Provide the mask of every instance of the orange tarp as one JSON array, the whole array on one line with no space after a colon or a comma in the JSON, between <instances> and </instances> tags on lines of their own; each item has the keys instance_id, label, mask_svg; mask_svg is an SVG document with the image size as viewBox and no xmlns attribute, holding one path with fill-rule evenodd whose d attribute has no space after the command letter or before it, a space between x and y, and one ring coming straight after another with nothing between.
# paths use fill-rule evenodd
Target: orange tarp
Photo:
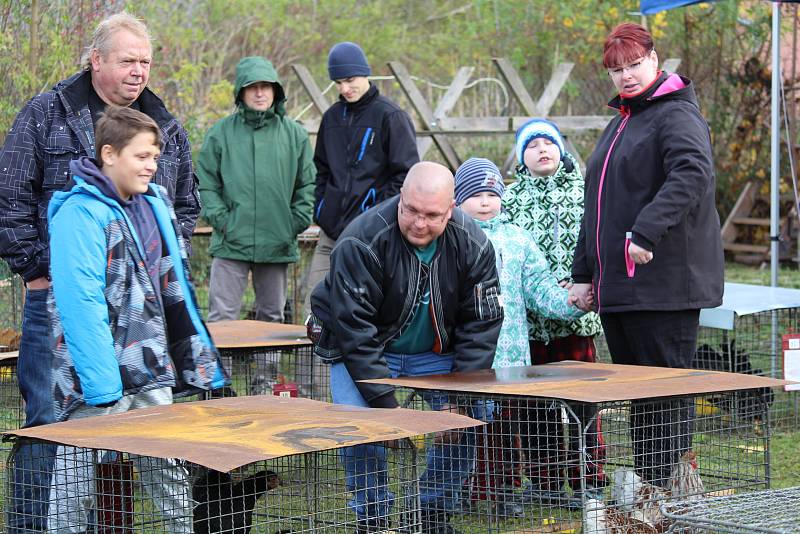
<instances>
[{"instance_id":1,"label":"orange tarp","mask_svg":"<svg viewBox=\"0 0 800 534\"><path fill-rule=\"evenodd\" d=\"M767 387L779 387L791 382L750 375L689 369L679 369L567 361L536 366L517 367L440 375L369 380L363 382L381 383L420 389L552 398L593 403L729 391Z\"/></svg>"},{"instance_id":2,"label":"orange tarp","mask_svg":"<svg viewBox=\"0 0 800 534\"><path fill-rule=\"evenodd\" d=\"M5 432L6 435L35 438L61 444L98 449L105 449L165 458L179 458L221 471L227 471L252 462L294 454L326 450L352 445L403 438L484 424L468 417L446 412L425 412L402 409L372 409L338 405L299 398L284 398L273 396L251 396L195 402L182 402L167 406L140 409L121 414L87 418Z\"/></svg>"}]
</instances>

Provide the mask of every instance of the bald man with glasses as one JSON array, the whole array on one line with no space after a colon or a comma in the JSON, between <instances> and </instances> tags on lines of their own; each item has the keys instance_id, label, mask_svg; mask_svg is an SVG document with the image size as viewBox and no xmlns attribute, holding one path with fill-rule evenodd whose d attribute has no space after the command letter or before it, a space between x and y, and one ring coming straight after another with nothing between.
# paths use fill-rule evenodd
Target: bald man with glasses
<instances>
[{"instance_id":1,"label":"bald man with glasses","mask_svg":"<svg viewBox=\"0 0 800 534\"><path fill-rule=\"evenodd\" d=\"M399 406L392 386L358 383L365 379L436 374L491 368L503 316L492 244L472 219L454 206L454 179L450 170L433 162L421 162L411 167L400 193L358 217L343 232L331 254L331 270L311 295L312 322L322 326L314 353L331 365L331 392L334 403L368 407L393 408ZM420 478L423 533L455 533L448 521L457 505L460 490L470 471L474 452L474 432L464 431L456 438L428 449L428 469ZM348 504L358 515L359 532L378 532L387 528L392 499L380 474L385 471L385 450L382 446L369 445L349 448L342 456L353 498ZM451 410L446 397L426 394L425 399L435 410ZM469 415L482 417L475 409Z\"/></svg>"}]
</instances>

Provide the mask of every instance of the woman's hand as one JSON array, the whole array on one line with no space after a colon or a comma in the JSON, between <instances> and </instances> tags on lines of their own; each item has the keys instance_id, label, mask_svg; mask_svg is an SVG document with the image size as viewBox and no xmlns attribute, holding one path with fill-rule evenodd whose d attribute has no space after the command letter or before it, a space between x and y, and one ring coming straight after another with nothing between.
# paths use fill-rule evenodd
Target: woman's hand
<instances>
[{"instance_id":1,"label":"woman's hand","mask_svg":"<svg viewBox=\"0 0 800 534\"><path fill-rule=\"evenodd\" d=\"M569 292L568 303L576 307L585 312L591 312L594 308L594 297L591 283L575 283L570 287Z\"/></svg>"},{"instance_id":2,"label":"woman's hand","mask_svg":"<svg viewBox=\"0 0 800 534\"><path fill-rule=\"evenodd\" d=\"M632 242L630 242L628 249L628 253L631 259L637 264L646 264L653 260L653 253L639 246Z\"/></svg>"}]
</instances>

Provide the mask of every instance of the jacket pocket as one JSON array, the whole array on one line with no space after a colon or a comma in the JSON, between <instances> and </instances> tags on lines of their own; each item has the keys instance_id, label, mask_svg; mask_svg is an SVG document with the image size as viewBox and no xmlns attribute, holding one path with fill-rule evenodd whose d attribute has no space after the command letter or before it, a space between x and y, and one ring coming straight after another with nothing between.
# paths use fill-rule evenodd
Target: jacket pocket
<instances>
[{"instance_id":1,"label":"jacket pocket","mask_svg":"<svg viewBox=\"0 0 800 534\"><path fill-rule=\"evenodd\" d=\"M164 187L167 191L170 198L175 200L176 196L178 173L180 164L178 159L178 155L174 147L174 143L169 141L159 158L157 171L152 181ZM169 147L173 144L173 148Z\"/></svg>"},{"instance_id":2,"label":"jacket pocket","mask_svg":"<svg viewBox=\"0 0 800 534\"><path fill-rule=\"evenodd\" d=\"M636 264L630 256L629 251L629 247L631 243L632 236L632 232L626 232L626 236L624 244L624 256L627 274L627 278L634 278L635 272Z\"/></svg>"},{"instance_id":3,"label":"jacket pocket","mask_svg":"<svg viewBox=\"0 0 800 534\"><path fill-rule=\"evenodd\" d=\"M321 200L317 208L316 219L319 226L328 234L338 236L343 220L346 216L344 204L345 193L332 184L328 184L324 196Z\"/></svg>"},{"instance_id":4,"label":"jacket pocket","mask_svg":"<svg viewBox=\"0 0 800 534\"><path fill-rule=\"evenodd\" d=\"M81 155L78 148L68 143L54 144L43 149L44 154L43 161L43 175L44 179L43 188L47 190L55 191L63 189L64 185L71 179L69 165L72 160L76 159ZM63 139L63 141L68 141L68 139Z\"/></svg>"},{"instance_id":5,"label":"jacket pocket","mask_svg":"<svg viewBox=\"0 0 800 534\"><path fill-rule=\"evenodd\" d=\"M319 336L313 347L313 354L325 363L330 364L336 363L342 361L343 355L342 351L338 348L338 344L335 339L333 334L330 329L322 325L319 332Z\"/></svg>"},{"instance_id":6,"label":"jacket pocket","mask_svg":"<svg viewBox=\"0 0 800 534\"><path fill-rule=\"evenodd\" d=\"M502 305L500 295L498 280L496 277L489 280L481 282L475 285L474 292L474 298L475 316L480 320L493 320L501 317L502 313Z\"/></svg>"}]
</instances>

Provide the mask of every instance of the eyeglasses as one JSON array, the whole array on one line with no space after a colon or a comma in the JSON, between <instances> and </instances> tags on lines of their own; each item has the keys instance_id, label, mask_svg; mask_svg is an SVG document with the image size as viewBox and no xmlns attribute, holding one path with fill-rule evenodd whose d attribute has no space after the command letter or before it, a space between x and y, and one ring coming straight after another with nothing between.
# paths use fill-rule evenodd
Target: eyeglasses
<instances>
[{"instance_id":1,"label":"eyeglasses","mask_svg":"<svg viewBox=\"0 0 800 534\"><path fill-rule=\"evenodd\" d=\"M405 206L401 196L399 203L399 211L401 215L416 222L417 220L421 220L429 225L441 224L445 219L448 213L422 213L410 207Z\"/></svg>"},{"instance_id":2,"label":"eyeglasses","mask_svg":"<svg viewBox=\"0 0 800 534\"><path fill-rule=\"evenodd\" d=\"M626 71L633 74L640 70L644 61L650 57L652 50L647 54L625 66L621 66L613 68L608 69L608 74L613 78L619 78L623 77Z\"/></svg>"}]
</instances>

